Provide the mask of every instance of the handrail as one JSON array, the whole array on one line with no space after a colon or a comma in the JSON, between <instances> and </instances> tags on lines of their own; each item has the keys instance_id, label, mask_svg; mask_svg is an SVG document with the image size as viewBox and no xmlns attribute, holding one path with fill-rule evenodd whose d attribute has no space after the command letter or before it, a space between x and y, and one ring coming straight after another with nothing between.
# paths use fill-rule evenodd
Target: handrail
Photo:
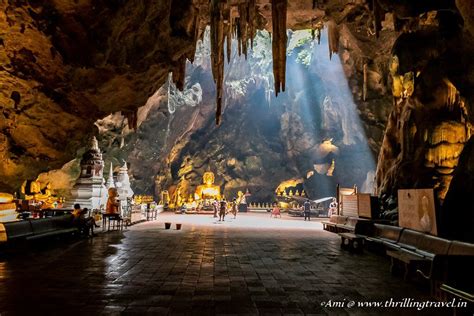
<instances>
[{"instance_id":1,"label":"handrail","mask_svg":"<svg viewBox=\"0 0 474 316\"><path fill-rule=\"evenodd\" d=\"M472 303L474 302L474 294L468 293L459 289L455 288L443 283L440 287L441 290L455 296Z\"/></svg>"}]
</instances>

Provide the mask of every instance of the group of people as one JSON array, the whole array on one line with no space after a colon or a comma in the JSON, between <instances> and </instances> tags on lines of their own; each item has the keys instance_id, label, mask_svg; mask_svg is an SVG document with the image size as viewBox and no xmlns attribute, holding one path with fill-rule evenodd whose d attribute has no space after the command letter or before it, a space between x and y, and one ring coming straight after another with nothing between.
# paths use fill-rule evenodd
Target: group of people
<instances>
[{"instance_id":1,"label":"group of people","mask_svg":"<svg viewBox=\"0 0 474 316\"><path fill-rule=\"evenodd\" d=\"M229 212L233 215L235 220L237 213L237 201L235 197L232 202L228 203L224 197L223 199L219 201L215 200L212 204L214 212L214 218L215 218L219 217L219 221L225 221L225 217Z\"/></svg>"},{"instance_id":2,"label":"group of people","mask_svg":"<svg viewBox=\"0 0 474 316\"><path fill-rule=\"evenodd\" d=\"M94 227L98 227L100 226L96 224L95 220L92 216L88 216L89 212L88 208L81 209L81 208L80 204L75 204L72 213L71 213L73 217L73 225L77 227L81 232L84 235L93 237L97 235L94 232Z\"/></svg>"}]
</instances>

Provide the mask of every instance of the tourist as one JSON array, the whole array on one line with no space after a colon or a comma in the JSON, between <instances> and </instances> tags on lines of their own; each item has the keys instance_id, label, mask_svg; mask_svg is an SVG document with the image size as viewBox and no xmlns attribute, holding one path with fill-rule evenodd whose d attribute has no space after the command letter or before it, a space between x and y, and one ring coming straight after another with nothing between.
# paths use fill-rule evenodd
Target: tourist
<instances>
[{"instance_id":1,"label":"tourist","mask_svg":"<svg viewBox=\"0 0 474 316\"><path fill-rule=\"evenodd\" d=\"M87 215L89 211L86 207L82 211L79 204L75 204L74 209L72 213L73 217L73 222L84 235L93 237L97 235L94 232L94 227L99 227L96 223L94 218L92 217L87 217L86 219L86 213Z\"/></svg>"},{"instance_id":2,"label":"tourist","mask_svg":"<svg viewBox=\"0 0 474 316\"><path fill-rule=\"evenodd\" d=\"M234 216L234 219L236 219L237 209L237 203L236 198L234 198L232 204L231 208L231 212Z\"/></svg>"},{"instance_id":3,"label":"tourist","mask_svg":"<svg viewBox=\"0 0 474 316\"><path fill-rule=\"evenodd\" d=\"M227 205L225 198L220 202L219 220L220 221L225 221L224 219L225 217Z\"/></svg>"},{"instance_id":4,"label":"tourist","mask_svg":"<svg viewBox=\"0 0 474 316\"><path fill-rule=\"evenodd\" d=\"M281 213L280 209L277 204L278 203L274 203L273 205L273 209L272 209L270 217L272 217L272 216L276 218L278 216L280 216L281 219Z\"/></svg>"},{"instance_id":5,"label":"tourist","mask_svg":"<svg viewBox=\"0 0 474 316\"><path fill-rule=\"evenodd\" d=\"M303 206L304 218L305 222L308 219L309 222L310 220L311 204L309 199L308 199L304 202Z\"/></svg>"},{"instance_id":6,"label":"tourist","mask_svg":"<svg viewBox=\"0 0 474 316\"><path fill-rule=\"evenodd\" d=\"M336 198L333 198L332 201L329 206L328 213L328 217L330 217L335 214L337 214L337 208L338 204Z\"/></svg>"},{"instance_id":7,"label":"tourist","mask_svg":"<svg viewBox=\"0 0 474 316\"><path fill-rule=\"evenodd\" d=\"M217 215L219 207L218 205L218 201L216 200L214 200L212 204L214 212L214 216L212 217L216 218L218 217Z\"/></svg>"}]
</instances>

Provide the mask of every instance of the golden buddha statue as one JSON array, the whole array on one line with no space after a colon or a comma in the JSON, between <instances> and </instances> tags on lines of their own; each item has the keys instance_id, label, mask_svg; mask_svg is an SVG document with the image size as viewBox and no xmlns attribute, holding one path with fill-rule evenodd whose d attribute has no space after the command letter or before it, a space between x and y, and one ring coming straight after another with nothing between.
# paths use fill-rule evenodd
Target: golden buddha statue
<instances>
[{"instance_id":1,"label":"golden buddha statue","mask_svg":"<svg viewBox=\"0 0 474 316\"><path fill-rule=\"evenodd\" d=\"M41 208L48 208L52 207L55 202L58 202L58 197L54 196L52 192L51 185L50 183L47 183L45 187L41 190L41 183L37 180L25 180L21 187L21 191L24 195L24 199L28 201L41 202L42 204Z\"/></svg>"},{"instance_id":2,"label":"golden buddha statue","mask_svg":"<svg viewBox=\"0 0 474 316\"><path fill-rule=\"evenodd\" d=\"M0 223L3 222L13 221L16 220L17 216L15 198L12 194L0 192ZM0 242L1 240L1 233L0 235Z\"/></svg>"},{"instance_id":3,"label":"golden buddha statue","mask_svg":"<svg viewBox=\"0 0 474 316\"><path fill-rule=\"evenodd\" d=\"M208 171L204 173L203 178L203 184L199 185L196 189L194 196L195 200L199 200L214 199L218 200L221 198L220 191L220 187L216 185L214 185L215 178L214 177L214 173L210 171Z\"/></svg>"}]
</instances>

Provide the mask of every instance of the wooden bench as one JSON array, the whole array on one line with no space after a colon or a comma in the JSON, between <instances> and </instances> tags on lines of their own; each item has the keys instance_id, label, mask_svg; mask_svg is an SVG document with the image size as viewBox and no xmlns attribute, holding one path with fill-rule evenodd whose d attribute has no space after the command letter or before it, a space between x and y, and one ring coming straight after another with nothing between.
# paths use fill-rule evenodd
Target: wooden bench
<instances>
[{"instance_id":1,"label":"wooden bench","mask_svg":"<svg viewBox=\"0 0 474 316\"><path fill-rule=\"evenodd\" d=\"M6 242L13 242L21 240L34 240L42 238L68 234L74 234L78 232L78 228L73 225L72 215L63 215L65 216L60 216L38 219L33 219L3 223L6 235Z\"/></svg>"},{"instance_id":2,"label":"wooden bench","mask_svg":"<svg viewBox=\"0 0 474 316\"><path fill-rule=\"evenodd\" d=\"M336 226L336 231L339 232L354 232L356 224L360 219L356 217L347 217L346 221L343 223L337 223Z\"/></svg>"},{"instance_id":3,"label":"wooden bench","mask_svg":"<svg viewBox=\"0 0 474 316\"><path fill-rule=\"evenodd\" d=\"M447 254L441 254L435 255L432 259L428 270L417 269L417 273L430 282L431 293L433 297L441 300L446 299L445 294L441 289L441 284L446 284L453 286L471 294L474 293L474 272L472 268L474 265L474 244L457 241L452 241L449 247Z\"/></svg>"},{"instance_id":4,"label":"wooden bench","mask_svg":"<svg viewBox=\"0 0 474 316\"><path fill-rule=\"evenodd\" d=\"M410 274L415 272L420 266L427 263L428 259L419 256L413 253L395 250L387 250L387 254L391 259L391 264L390 269L391 273L395 273L397 266L402 265L404 269L404 280L406 280Z\"/></svg>"},{"instance_id":5,"label":"wooden bench","mask_svg":"<svg viewBox=\"0 0 474 316\"><path fill-rule=\"evenodd\" d=\"M53 217L34 220L30 220L32 229L33 231L33 235L26 237L26 240L34 240L42 238L61 235L66 234L73 234L78 232L78 228L73 225L73 215L65 215L63 216L59 216Z\"/></svg>"},{"instance_id":6,"label":"wooden bench","mask_svg":"<svg viewBox=\"0 0 474 316\"><path fill-rule=\"evenodd\" d=\"M341 248L346 248L350 250L357 251L362 251L364 242L365 236L349 232L344 232L346 233L338 233L341 238Z\"/></svg>"},{"instance_id":7,"label":"wooden bench","mask_svg":"<svg viewBox=\"0 0 474 316\"><path fill-rule=\"evenodd\" d=\"M467 302L474 303L474 295L473 293L469 293L457 288L448 285L443 283L440 287L440 290L446 293L448 295L446 296L451 296L456 298Z\"/></svg>"},{"instance_id":8,"label":"wooden bench","mask_svg":"<svg viewBox=\"0 0 474 316\"><path fill-rule=\"evenodd\" d=\"M24 221L20 221L3 223L6 233L6 237L7 235L6 241L12 241L21 239L25 239L28 237L33 235L33 232L30 220L22 220Z\"/></svg>"},{"instance_id":9,"label":"wooden bench","mask_svg":"<svg viewBox=\"0 0 474 316\"><path fill-rule=\"evenodd\" d=\"M356 221L352 222L353 224L349 226L351 230L350 231L342 232L338 233L341 238L341 248L345 248L351 250L358 251L362 251L364 246L366 237L373 231L373 227L374 223L370 220L358 218L356 218Z\"/></svg>"},{"instance_id":10,"label":"wooden bench","mask_svg":"<svg viewBox=\"0 0 474 316\"><path fill-rule=\"evenodd\" d=\"M375 223L367 236L366 241L372 244L381 245L388 243L398 243L403 228L396 226L380 224Z\"/></svg>"},{"instance_id":11,"label":"wooden bench","mask_svg":"<svg viewBox=\"0 0 474 316\"><path fill-rule=\"evenodd\" d=\"M331 218L330 216L329 221L324 221L320 222L323 224L323 229L332 232L337 232L337 224L342 225L346 224L348 218L347 216L337 215L331 215Z\"/></svg>"}]
</instances>

